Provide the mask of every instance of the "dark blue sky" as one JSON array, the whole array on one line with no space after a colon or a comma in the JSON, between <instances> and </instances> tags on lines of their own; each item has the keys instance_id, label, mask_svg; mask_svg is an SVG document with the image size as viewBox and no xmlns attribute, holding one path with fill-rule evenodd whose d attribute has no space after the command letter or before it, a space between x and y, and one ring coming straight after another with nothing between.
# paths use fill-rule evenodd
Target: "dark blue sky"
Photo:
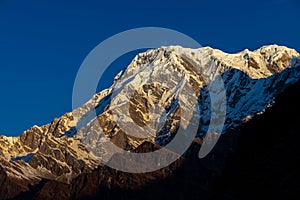
<instances>
[{"instance_id":1,"label":"dark blue sky","mask_svg":"<svg viewBox=\"0 0 300 200\"><path fill-rule=\"evenodd\" d=\"M204 46L211 46L229 52L236 52L246 48L253 50L263 45L275 43L292 47L300 51L300 4L295 0L282 0L224 1L167 1L110 1L104 3L100 1L32 0L0 0L0 88L1 94L0 103L1 109L0 122L0 134L13 135L18 135L35 124L40 125L51 122L55 118L70 110L72 104L71 99L73 83L77 72L83 60L94 47L107 38L119 32L138 27L155 26L173 29L189 35ZM109 72L103 82L103 87L109 85L114 73L127 64L133 55L129 55L121 59L113 65L114 69Z\"/></svg>"}]
</instances>

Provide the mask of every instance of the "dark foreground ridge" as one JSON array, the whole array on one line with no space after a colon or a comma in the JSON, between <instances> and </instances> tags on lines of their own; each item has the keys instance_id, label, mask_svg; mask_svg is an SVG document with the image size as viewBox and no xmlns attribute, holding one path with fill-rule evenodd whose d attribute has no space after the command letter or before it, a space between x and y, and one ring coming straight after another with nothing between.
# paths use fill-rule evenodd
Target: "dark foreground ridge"
<instances>
[{"instance_id":1,"label":"dark foreground ridge","mask_svg":"<svg viewBox=\"0 0 300 200\"><path fill-rule=\"evenodd\" d=\"M238 137L237 151L229 156L226 163L226 167L221 177L217 179L216 186L213 194L218 199L298 199L300 195L300 148L299 144L300 138L300 105L299 107L300 98L299 94L300 90L300 81L296 84L286 89L286 91L277 97L275 106L262 115L255 117L243 126Z\"/></svg>"}]
</instances>

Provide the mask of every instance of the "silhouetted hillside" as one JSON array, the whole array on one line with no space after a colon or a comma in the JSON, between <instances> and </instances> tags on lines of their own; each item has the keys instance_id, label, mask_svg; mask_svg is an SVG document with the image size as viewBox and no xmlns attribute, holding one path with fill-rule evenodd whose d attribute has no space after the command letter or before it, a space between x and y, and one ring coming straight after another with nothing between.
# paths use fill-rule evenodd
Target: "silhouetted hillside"
<instances>
[{"instance_id":1,"label":"silhouetted hillside","mask_svg":"<svg viewBox=\"0 0 300 200\"><path fill-rule=\"evenodd\" d=\"M267 199L299 199L300 195L300 115L300 98L299 94L300 90L300 82L299 82L285 90L286 91L277 97L275 106L267 110L263 115L257 116L243 126L238 138L238 142L237 151L231 155L227 160L226 168L221 178L218 179L214 193L215 199L258 199L262 198Z\"/></svg>"}]
</instances>

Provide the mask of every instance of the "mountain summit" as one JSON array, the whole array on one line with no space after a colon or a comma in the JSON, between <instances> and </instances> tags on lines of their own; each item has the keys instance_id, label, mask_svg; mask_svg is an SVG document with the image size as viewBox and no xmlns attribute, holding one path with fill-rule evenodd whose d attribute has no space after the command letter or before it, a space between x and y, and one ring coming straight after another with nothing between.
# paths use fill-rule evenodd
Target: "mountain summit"
<instances>
[{"instance_id":1,"label":"mountain summit","mask_svg":"<svg viewBox=\"0 0 300 200\"><path fill-rule=\"evenodd\" d=\"M115 78L112 86L96 94L85 104L43 126L34 126L17 137L0 136L0 199L14 198L29 191L47 187L46 182L54 181L66 188L73 187L83 176L88 177L97 174L99 185L113 186L119 188L130 188L141 187L154 181L170 177L184 163L184 158L198 153L199 148L193 148L193 144L200 146L214 137L219 137L221 133L228 137L244 123L259 115L263 115L266 109L274 104L274 99L289 86L297 82L300 77L300 55L294 50L286 47L275 45L261 47L254 51L245 50L235 54L230 54L208 47L196 49L190 49L177 46L164 47L153 49L137 55L124 71L120 72ZM111 143L125 152L143 153L160 149L172 142L180 126L189 126L191 118L195 119L192 125L196 127L192 145L185 155L171 165L147 175L129 175L125 178L117 171L105 166L102 161L110 162L117 158L125 163L132 161L127 161L121 151L117 151L106 144ZM221 78L225 91L220 87L210 87L210 83L214 81L218 74ZM219 95L213 96L210 90L218 94L224 92L226 99L218 99ZM221 117L216 105L225 110ZM55 198L55 194L47 194L49 198ZM92 110L96 110L96 117L91 114ZM69 194L61 198L71 198ZM214 97L216 104L212 103ZM151 165L145 162L145 166ZM210 128L212 122L214 127Z\"/></svg>"}]
</instances>

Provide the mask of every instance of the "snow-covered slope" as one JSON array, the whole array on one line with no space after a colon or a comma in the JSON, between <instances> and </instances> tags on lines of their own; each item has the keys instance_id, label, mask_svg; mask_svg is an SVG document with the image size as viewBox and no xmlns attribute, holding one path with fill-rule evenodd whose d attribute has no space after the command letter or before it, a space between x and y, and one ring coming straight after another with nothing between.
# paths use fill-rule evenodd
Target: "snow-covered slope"
<instances>
[{"instance_id":1,"label":"snow-covered slope","mask_svg":"<svg viewBox=\"0 0 300 200\"><path fill-rule=\"evenodd\" d=\"M238 126L243 122L249 120L255 115L262 114L267 107L272 106L274 98L287 87L297 81L300 76L300 55L294 50L283 46L269 45L254 51L245 50L236 54L228 54L221 51L207 47L196 49L189 49L176 46L157 48L137 55L124 72L119 73L111 87L96 94L84 105L56 119L52 123L40 127L35 126L25 132L19 137L0 137L0 166L8 176L30 181L37 181L43 178L58 180L64 182L69 182L75 177L82 173L87 173L101 164L98 158L110 159L115 152L103 147L106 142L111 141L116 145L128 151L136 149L145 141L165 146L174 136L180 124L187 125L190 118L199 112L195 117L199 120L193 125L199 127L197 137L204 138L207 132L211 118L217 111L211 108L211 100L209 88L209 84L220 73L226 89L226 102L220 100L220 106L225 106L226 114L224 123L223 133ZM197 112L184 114L185 110L189 111L194 108ZM97 118L93 116L91 110L96 108ZM98 151L89 152L90 148ZM94 126L99 122L100 126Z\"/></svg>"}]
</instances>

